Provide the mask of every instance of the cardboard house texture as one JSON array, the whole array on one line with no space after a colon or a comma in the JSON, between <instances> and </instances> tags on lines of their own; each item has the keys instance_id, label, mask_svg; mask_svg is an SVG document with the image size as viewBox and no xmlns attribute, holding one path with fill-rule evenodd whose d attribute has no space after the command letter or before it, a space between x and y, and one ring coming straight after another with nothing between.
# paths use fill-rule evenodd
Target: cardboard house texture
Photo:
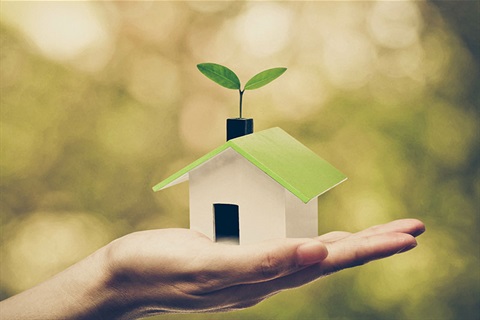
<instances>
[{"instance_id":1,"label":"cardboard house texture","mask_svg":"<svg viewBox=\"0 0 480 320\"><path fill-rule=\"evenodd\" d=\"M189 180L190 210L190 228L202 232L214 241L221 241L244 244L255 243L266 239L292 237L313 237L318 235L318 196L347 179L344 175L280 128L273 128L232 139L156 185L153 189L158 191Z\"/></svg>"}]
</instances>

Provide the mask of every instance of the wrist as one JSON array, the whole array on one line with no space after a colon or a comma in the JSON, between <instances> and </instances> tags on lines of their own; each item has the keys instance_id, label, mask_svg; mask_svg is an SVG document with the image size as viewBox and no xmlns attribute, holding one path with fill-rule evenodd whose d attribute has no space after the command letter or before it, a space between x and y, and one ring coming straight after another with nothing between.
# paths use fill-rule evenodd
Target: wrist
<instances>
[{"instance_id":1,"label":"wrist","mask_svg":"<svg viewBox=\"0 0 480 320\"><path fill-rule=\"evenodd\" d=\"M70 313L74 319L110 319L117 318L117 314L113 315L113 310L116 310L114 305L118 300L117 293L111 284L112 274L109 264L108 257L108 245L98 250L89 256L65 271L71 274L66 277L69 281L68 286L72 289L66 291L71 293L68 298L71 300L70 304L72 308Z\"/></svg>"},{"instance_id":2,"label":"wrist","mask_svg":"<svg viewBox=\"0 0 480 320\"><path fill-rule=\"evenodd\" d=\"M93 300L91 311L81 319L132 319L136 318L141 314L142 304L141 289L137 286L129 266L131 259L136 259L134 254L129 250L128 241L126 245L124 237L115 240L99 250L92 256L96 261L93 265L97 265L98 275L95 287L87 294Z\"/></svg>"},{"instance_id":3,"label":"wrist","mask_svg":"<svg viewBox=\"0 0 480 320\"><path fill-rule=\"evenodd\" d=\"M148 263L146 263L136 239L143 239L137 234L131 234L115 240L103 248L99 256L99 263L102 276L101 284L97 291L103 293L96 311L99 319L134 319L169 312L157 304L159 301L158 296L161 289L157 282L148 269L149 269Z\"/></svg>"},{"instance_id":4,"label":"wrist","mask_svg":"<svg viewBox=\"0 0 480 320\"><path fill-rule=\"evenodd\" d=\"M79 301L88 301L87 308L84 308L84 313L78 318L83 319L122 319L129 316L133 310L133 298L127 289L121 285L121 276L119 275L118 264L116 260L116 256L118 251L118 240L115 241L105 246L97 251L85 260L85 266L90 268L92 278L88 280L91 285L88 289L83 292L84 296ZM91 261L86 261L87 259L91 259Z\"/></svg>"},{"instance_id":5,"label":"wrist","mask_svg":"<svg viewBox=\"0 0 480 320\"><path fill-rule=\"evenodd\" d=\"M36 286L1 302L1 307L0 319L110 319L119 317L109 312L114 302L118 301L117 294L109 284L111 279L105 247L104 247L55 276Z\"/></svg>"}]
</instances>

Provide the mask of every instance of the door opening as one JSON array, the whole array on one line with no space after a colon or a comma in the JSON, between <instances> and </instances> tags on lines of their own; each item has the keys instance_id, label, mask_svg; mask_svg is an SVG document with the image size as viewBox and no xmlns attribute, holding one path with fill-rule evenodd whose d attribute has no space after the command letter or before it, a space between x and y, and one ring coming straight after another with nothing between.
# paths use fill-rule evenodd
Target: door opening
<instances>
[{"instance_id":1,"label":"door opening","mask_svg":"<svg viewBox=\"0 0 480 320\"><path fill-rule=\"evenodd\" d=\"M239 205L218 203L213 205L214 209L214 217L215 239L216 242L222 242L234 244L239 244Z\"/></svg>"}]
</instances>

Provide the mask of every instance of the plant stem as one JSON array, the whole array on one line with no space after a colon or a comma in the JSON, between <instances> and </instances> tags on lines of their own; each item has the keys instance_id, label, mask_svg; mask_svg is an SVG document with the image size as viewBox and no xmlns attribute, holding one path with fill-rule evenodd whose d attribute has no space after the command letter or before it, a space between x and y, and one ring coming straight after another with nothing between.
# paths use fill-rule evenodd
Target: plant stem
<instances>
[{"instance_id":1,"label":"plant stem","mask_svg":"<svg viewBox=\"0 0 480 320\"><path fill-rule=\"evenodd\" d=\"M242 103L244 90L239 90L240 96L239 112L239 118L242 118Z\"/></svg>"}]
</instances>

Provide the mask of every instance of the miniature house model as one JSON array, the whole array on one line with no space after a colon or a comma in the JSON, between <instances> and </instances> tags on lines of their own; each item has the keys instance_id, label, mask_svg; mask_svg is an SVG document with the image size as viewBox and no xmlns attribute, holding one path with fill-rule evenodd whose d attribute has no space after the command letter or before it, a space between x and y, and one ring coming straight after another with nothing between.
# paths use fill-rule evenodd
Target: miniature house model
<instances>
[{"instance_id":1,"label":"miniature house model","mask_svg":"<svg viewBox=\"0 0 480 320\"><path fill-rule=\"evenodd\" d=\"M273 128L232 139L156 185L153 189L157 191L189 180L190 228L203 233L215 241L229 240L241 244L255 243L266 239L292 237L313 237L318 235L318 196L346 180L346 176L292 137L280 128Z\"/></svg>"}]
</instances>

